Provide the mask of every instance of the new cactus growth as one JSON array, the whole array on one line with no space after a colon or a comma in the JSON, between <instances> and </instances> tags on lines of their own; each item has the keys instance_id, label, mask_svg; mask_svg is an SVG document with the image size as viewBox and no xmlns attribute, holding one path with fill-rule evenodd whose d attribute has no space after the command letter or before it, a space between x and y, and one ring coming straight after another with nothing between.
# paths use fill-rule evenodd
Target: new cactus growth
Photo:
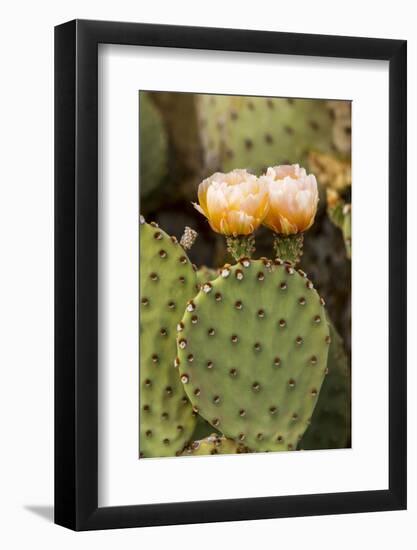
<instances>
[{"instance_id":1,"label":"new cactus growth","mask_svg":"<svg viewBox=\"0 0 417 550\"><path fill-rule=\"evenodd\" d=\"M184 230L184 232L180 240L180 245L186 250L190 250L192 247L198 235L196 231L190 227L186 226Z\"/></svg>"},{"instance_id":2,"label":"new cactus growth","mask_svg":"<svg viewBox=\"0 0 417 550\"><path fill-rule=\"evenodd\" d=\"M197 440L193 442L186 448L182 454L185 456L199 456L223 454L236 454L247 453L248 449L242 444L224 437L217 434L212 434L201 440Z\"/></svg>"},{"instance_id":3,"label":"new cactus growth","mask_svg":"<svg viewBox=\"0 0 417 550\"><path fill-rule=\"evenodd\" d=\"M307 450L312 449L321 449L344 448L350 445L350 378L347 358L341 337L331 323L329 323L331 339L328 357L328 365L329 373L322 386L319 398L311 420L311 424L304 435L298 448Z\"/></svg>"},{"instance_id":4,"label":"new cactus growth","mask_svg":"<svg viewBox=\"0 0 417 550\"><path fill-rule=\"evenodd\" d=\"M253 451L295 450L309 423L327 370L327 359L330 335L322 300L304 273L296 271L293 266L278 259L274 262L266 259L256 260L242 259L234 266L225 265L218 278L205 284L195 298L188 303L177 335L179 372L185 390L196 411L227 437L248 446Z\"/></svg>"},{"instance_id":5,"label":"new cactus growth","mask_svg":"<svg viewBox=\"0 0 417 550\"><path fill-rule=\"evenodd\" d=\"M191 405L185 394L176 367L176 328L187 301L196 291L196 274L186 254L175 238L171 238L155 224L147 224L141 218L140 233L140 417L140 453L141 457L172 456L181 452L190 439L196 422Z\"/></svg>"}]
</instances>

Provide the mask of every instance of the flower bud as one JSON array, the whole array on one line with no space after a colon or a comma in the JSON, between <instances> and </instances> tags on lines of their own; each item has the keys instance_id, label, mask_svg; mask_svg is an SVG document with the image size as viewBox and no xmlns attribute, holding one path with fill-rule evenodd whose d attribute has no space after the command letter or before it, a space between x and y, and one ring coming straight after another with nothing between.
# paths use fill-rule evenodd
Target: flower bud
<instances>
[{"instance_id":1,"label":"flower bud","mask_svg":"<svg viewBox=\"0 0 417 550\"><path fill-rule=\"evenodd\" d=\"M307 175L306 170L297 164L269 167L266 174L259 179L268 186L270 209L263 223L275 232L280 234L287 235L299 233L309 229L314 222L319 198L316 179L314 175Z\"/></svg>"},{"instance_id":2,"label":"flower bud","mask_svg":"<svg viewBox=\"0 0 417 550\"><path fill-rule=\"evenodd\" d=\"M268 188L265 182L261 182L259 178L240 168L227 173L216 173L206 179L199 185L198 192L199 204L192 203L196 209L207 218L211 227L215 232L230 236L250 235L261 225L268 211L269 204L268 195Z\"/></svg>"}]
</instances>

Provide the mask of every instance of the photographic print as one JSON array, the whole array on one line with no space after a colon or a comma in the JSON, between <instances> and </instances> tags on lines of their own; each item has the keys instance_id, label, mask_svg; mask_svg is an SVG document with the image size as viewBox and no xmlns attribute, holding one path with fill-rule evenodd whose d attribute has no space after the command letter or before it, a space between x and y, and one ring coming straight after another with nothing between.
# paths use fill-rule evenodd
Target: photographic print
<instances>
[{"instance_id":1,"label":"photographic print","mask_svg":"<svg viewBox=\"0 0 417 550\"><path fill-rule=\"evenodd\" d=\"M349 448L351 444L351 101L345 100L217 95L159 91L139 91L140 246L140 317L139 458L147 458Z\"/></svg>"}]
</instances>

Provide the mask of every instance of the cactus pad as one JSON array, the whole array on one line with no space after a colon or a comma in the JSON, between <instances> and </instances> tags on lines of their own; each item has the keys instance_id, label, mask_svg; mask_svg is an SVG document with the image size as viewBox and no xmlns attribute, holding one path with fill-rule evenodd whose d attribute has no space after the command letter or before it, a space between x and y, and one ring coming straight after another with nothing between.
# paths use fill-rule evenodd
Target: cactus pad
<instances>
[{"instance_id":1,"label":"cactus pad","mask_svg":"<svg viewBox=\"0 0 417 550\"><path fill-rule=\"evenodd\" d=\"M351 399L350 380L348 361L344 348L342 339L331 323L329 323L331 339L328 357L328 365L329 373L323 384L317 404L313 414L311 424L304 435L300 443L299 448L307 450L314 449L322 449L345 448L350 446L350 403Z\"/></svg>"},{"instance_id":2,"label":"cactus pad","mask_svg":"<svg viewBox=\"0 0 417 550\"><path fill-rule=\"evenodd\" d=\"M219 435L215 434L212 434L203 439L195 441L186 448L182 454L185 456L198 456L224 454L240 454L249 452L249 450L243 445Z\"/></svg>"},{"instance_id":3,"label":"cactus pad","mask_svg":"<svg viewBox=\"0 0 417 550\"><path fill-rule=\"evenodd\" d=\"M330 335L322 300L303 272L296 271L291 265L280 260L251 260L242 258L235 266L224 266L218 278L204 285L194 299L190 301L178 329L178 361L181 380L194 409L227 437L242 443L255 451L293 450L304 433L311 418L327 369L327 359Z\"/></svg>"},{"instance_id":4,"label":"cactus pad","mask_svg":"<svg viewBox=\"0 0 417 550\"><path fill-rule=\"evenodd\" d=\"M176 327L188 299L196 292L196 275L190 262L181 246L156 225L141 223L140 230L140 416L140 457L172 456L182 451L192 435L196 422L191 405L185 394L175 365L176 349Z\"/></svg>"},{"instance_id":5,"label":"cactus pad","mask_svg":"<svg viewBox=\"0 0 417 550\"><path fill-rule=\"evenodd\" d=\"M220 112L214 110L216 106L212 107L213 113L209 118L214 119L218 116L218 121L212 133L219 132L221 141L220 152L222 168L227 171L238 166L244 166L258 174L268 166L280 164L306 163L309 151L313 149L324 152L331 152L333 137L332 133L333 123L331 113L325 101L304 99L251 97L229 97L229 110L225 115L224 100L221 95L215 100L223 106ZM205 109L211 109L209 104ZM216 142L215 136L211 141Z\"/></svg>"}]
</instances>

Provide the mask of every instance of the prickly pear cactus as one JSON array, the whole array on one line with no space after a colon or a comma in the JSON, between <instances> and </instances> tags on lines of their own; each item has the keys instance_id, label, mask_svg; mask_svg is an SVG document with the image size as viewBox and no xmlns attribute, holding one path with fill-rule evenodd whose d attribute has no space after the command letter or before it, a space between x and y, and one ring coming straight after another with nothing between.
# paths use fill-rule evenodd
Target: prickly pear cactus
<instances>
[{"instance_id":1,"label":"prickly pear cactus","mask_svg":"<svg viewBox=\"0 0 417 550\"><path fill-rule=\"evenodd\" d=\"M349 369L347 356L345 352L342 339L331 323L329 323L331 339L328 357L328 366L329 372L323 384L317 404L312 417L311 424L304 435L298 447L305 450L343 448L350 446L350 404L351 398Z\"/></svg>"},{"instance_id":2,"label":"prickly pear cactus","mask_svg":"<svg viewBox=\"0 0 417 550\"><path fill-rule=\"evenodd\" d=\"M298 163L305 164L310 150L329 153L340 147L335 142L334 128L337 121L333 106L324 100L230 96L200 94L168 93L150 93L165 122L171 145L183 165L179 172L187 179L192 176L194 193L194 178L201 178L211 172L218 170L227 171L238 166L244 166L257 173L261 173L266 167L279 164ZM188 190L182 189L186 196Z\"/></svg>"},{"instance_id":3,"label":"prickly pear cactus","mask_svg":"<svg viewBox=\"0 0 417 550\"><path fill-rule=\"evenodd\" d=\"M325 101L302 99L250 97L230 97L228 104L229 110L225 112L224 99L220 96L213 99L205 105L207 112L213 111L213 115L207 116L212 121L207 130L211 132L212 137L207 142L217 144L219 137L221 142L220 159L223 170L227 171L238 166L244 166L259 174L268 166L280 164L306 163L309 150L328 152L332 150L333 135L332 131L333 123L332 114ZM219 112L218 101L222 105Z\"/></svg>"},{"instance_id":4,"label":"prickly pear cactus","mask_svg":"<svg viewBox=\"0 0 417 550\"><path fill-rule=\"evenodd\" d=\"M185 394L175 365L176 351L176 327L188 299L196 292L196 277L192 266L181 246L155 224L146 224L141 218L140 233L140 414L140 457L171 456L181 452L193 433L196 421L190 403Z\"/></svg>"},{"instance_id":5,"label":"prickly pear cactus","mask_svg":"<svg viewBox=\"0 0 417 550\"><path fill-rule=\"evenodd\" d=\"M241 259L237 265L224 267L217 279L205 284L195 298L188 303L185 314L178 328L178 360L181 379L186 392L196 411L227 437L243 443L255 451L295 450L310 421L327 369L327 358L330 336L322 300L304 273L281 261Z\"/></svg>"},{"instance_id":6,"label":"prickly pear cactus","mask_svg":"<svg viewBox=\"0 0 417 550\"><path fill-rule=\"evenodd\" d=\"M201 440L194 441L186 448L182 454L185 456L198 456L222 454L240 454L249 452L249 450L243 445L219 435L215 434L211 434L211 435Z\"/></svg>"}]
</instances>

